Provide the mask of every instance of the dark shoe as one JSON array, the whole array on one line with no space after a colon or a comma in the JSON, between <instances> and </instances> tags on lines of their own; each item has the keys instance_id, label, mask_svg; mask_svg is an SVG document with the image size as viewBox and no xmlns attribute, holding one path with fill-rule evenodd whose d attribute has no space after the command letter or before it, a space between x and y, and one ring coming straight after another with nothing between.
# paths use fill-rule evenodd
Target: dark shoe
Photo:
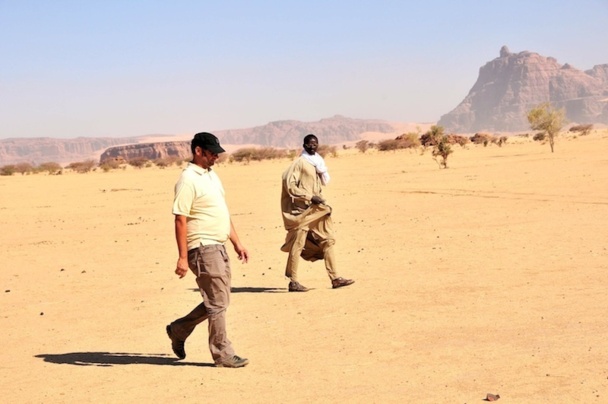
<instances>
[{"instance_id":1,"label":"dark shoe","mask_svg":"<svg viewBox=\"0 0 608 404\"><path fill-rule=\"evenodd\" d=\"M332 288L334 288L334 289L350 285L354 283L355 281L351 279L345 279L341 277L340 277L333 280L332 281Z\"/></svg>"},{"instance_id":2,"label":"dark shoe","mask_svg":"<svg viewBox=\"0 0 608 404\"><path fill-rule=\"evenodd\" d=\"M185 349L184 346L185 341L177 339L177 338L173 336L171 329L171 325L167 325L166 327L166 331L172 343L172 349L176 356L180 359L185 359L186 355Z\"/></svg>"},{"instance_id":3,"label":"dark shoe","mask_svg":"<svg viewBox=\"0 0 608 404\"><path fill-rule=\"evenodd\" d=\"M292 280L289 284L288 288L289 292L307 292L309 289L304 286L298 282L294 282Z\"/></svg>"},{"instance_id":4,"label":"dark shoe","mask_svg":"<svg viewBox=\"0 0 608 404\"><path fill-rule=\"evenodd\" d=\"M249 362L247 358L242 358L236 355L234 355L234 356L222 362L216 363L216 367L238 368L246 366Z\"/></svg>"}]
</instances>

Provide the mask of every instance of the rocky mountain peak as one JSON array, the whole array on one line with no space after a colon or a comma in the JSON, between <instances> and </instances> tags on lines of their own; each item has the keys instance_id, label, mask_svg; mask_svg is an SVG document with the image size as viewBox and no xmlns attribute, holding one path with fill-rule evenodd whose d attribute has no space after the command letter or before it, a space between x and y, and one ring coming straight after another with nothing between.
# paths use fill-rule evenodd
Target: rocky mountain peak
<instances>
[{"instance_id":1,"label":"rocky mountain peak","mask_svg":"<svg viewBox=\"0 0 608 404\"><path fill-rule=\"evenodd\" d=\"M566 117L570 122L585 123L608 123L608 64L594 66L592 70L582 71L568 64L560 65L555 58L542 56L537 53L526 51L511 53L506 45L500 49L499 57L487 63L480 68L478 78L467 96L455 109L441 117L438 124L453 132L468 133L480 131L518 131L530 129L526 117L528 111L535 106L544 102L551 102L554 106L566 109Z\"/></svg>"}]
</instances>

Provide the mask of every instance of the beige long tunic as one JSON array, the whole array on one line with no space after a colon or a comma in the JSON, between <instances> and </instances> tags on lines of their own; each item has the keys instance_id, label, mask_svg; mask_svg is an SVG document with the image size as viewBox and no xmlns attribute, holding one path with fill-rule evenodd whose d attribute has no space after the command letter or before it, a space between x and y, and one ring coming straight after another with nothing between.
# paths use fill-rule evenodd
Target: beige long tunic
<instances>
[{"instance_id":1,"label":"beige long tunic","mask_svg":"<svg viewBox=\"0 0 608 404\"><path fill-rule=\"evenodd\" d=\"M288 231L285 242L281 249L285 252L290 252L299 230L306 230L315 235L307 238L305 247L301 254L302 258L313 261L324 258L324 246L334 244L333 225L331 218L331 207L325 204L312 204L311 200L314 195L323 198L320 178L316 172L315 167L303 158L300 157L294 161L282 176L282 184L281 205L284 227Z\"/></svg>"}]
</instances>

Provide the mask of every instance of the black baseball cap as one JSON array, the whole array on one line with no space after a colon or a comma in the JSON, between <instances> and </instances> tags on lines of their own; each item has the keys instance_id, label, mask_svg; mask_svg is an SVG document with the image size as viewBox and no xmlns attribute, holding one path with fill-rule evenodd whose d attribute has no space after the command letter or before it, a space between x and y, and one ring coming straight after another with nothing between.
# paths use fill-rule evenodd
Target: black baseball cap
<instances>
[{"instance_id":1,"label":"black baseball cap","mask_svg":"<svg viewBox=\"0 0 608 404\"><path fill-rule=\"evenodd\" d=\"M192 152L194 152L195 147L198 146L202 148L202 149L206 149L215 154L219 154L225 152L225 151L220 145L219 139L214 135L210 133L206 132L202 132L196 134L192 140L191 145Z\"/></svg>"}]
</instances>

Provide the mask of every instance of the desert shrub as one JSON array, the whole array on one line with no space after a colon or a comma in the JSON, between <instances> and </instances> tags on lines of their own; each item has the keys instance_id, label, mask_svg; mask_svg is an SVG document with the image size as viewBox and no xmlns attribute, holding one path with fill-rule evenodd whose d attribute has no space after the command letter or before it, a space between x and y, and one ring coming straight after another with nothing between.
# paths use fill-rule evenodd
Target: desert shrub
<instances>
[{"instance_id":1,"label":"desert shrub","mask_svg":"<svg viewBox=\"0 0 608 404\"><path fill-rule=\"evenodd\" d=\"M432 125L430 129L421 135L418 143L424 147L436 146L439 142L439 141L444 135L442 126Z\"/></svg>"},{"instance_id":2,"label":"desert shrub","mask_svg":"<svg viewBox=\"0 0 608 404\"><path fill-rule=\"evenodd\" d=\"M593 124L580 124L582 125L577 125L573 126L568 130L571 132L579 132L581 136L583 136L587 135L593 130L594 126Z\"/></svg>"},{"instance_id":3,"label":"desert shrub","mask_svg":"<svg viewBox=\"0 0 608 404\"><path fill-rule=\"evenodd\" d=\"M120 168L121 164L119 160L115 159L108 159L103 162L100 166L101 169L105 172L107 172L111 170Z\"/></svg>"},{"instance_id":4,"label":"desert shrub","mask_svg":"<svg viewBox=\"0 0 608 404\"><path fill-rule=\"evenodd\" d=\"M433 159L438 162L440 167L447 168L447 161L448 157L453 151L450 144L459 144L463 146L469 141L464 136L454 135L455 134L445 135L443 126L434 125L426 132L420 136L420 143L423 147L422 151L431 146L433 147L432 152Z\"/></svg>"},{"instance_id":5,"label":"desert shrub","mask_svg":"<svg viewBox=\"0 0 608 404\"><path fill-rule=\"evenodd\" d=\"M265 147L259 148L249 147L236 150L230 156L230 161L249 163L251 161L258 161L281 158L287 157L288 153L286 150L281 149L277 149L270 147Z\"/></svg>"},{"instance_id":6,"label":"desert shrub","mask_svg":"<svg viewBox=\"0 0 608 404\"><path fill-rule=\"evenodd\" d=\"M486 146L491 143L496 143L496 139L493 135L486 133L475 133L470 139L471 142L475 144L482 144Z\"/></svg>"},{"instance_id":7,"label":"desert shrub","mask_svg":"<svg viewBox=\"0 0 608 404\"><path fill-rule=\"evenodd\" d=\"M222 153L220 154L219 155L217 161L216 159L216 164L218 164L218 165L226 162L229 161L229 154L227 153ZM191 161L189 158L188 162Z\"/></svg>"},{"instance_id":8,"label":"desert shrub","mask_svg":"<svg viewBox=\"0 0 608 404\"><path fill-rule=\"evenodd\" d=\"M497 143L499 146L500 147L507 142L508 138L507 136L501 136L500 138L499 136Z\"/></svg>"},{"instance_id":9,"label":"desert shrub","mask_svg":"<svg viewBox=\"0 0 608 404\"><path fill-rule=\"evenodd\" d=\"M533 139L534 141L538 141L542 142L545 141L546 137L546 136L545 132L539 132L535 134L534 133Z\"/></svg>"},{"instance_id":10,"label":"desert shrub","mask_svg":"<svg viewBox=\"0 0 608 404\"><path fill-rule=\"evenodd\" d=\"M255 156L255 160L259 161L263 160L267 160L283 158L287 156L287 151L283 149L276 149L272 147L257 148L257 156Z\"/></svg>"},{"instance_id":11,"label":"desert shrub","mask_svg":"<svg viewBox=\"0 0 608 404\"><path fill-rule=\"evenodd\" d=\"M355 146L361 153L365 153L368 150L369 146L369 141L365 140L359 140L355 145Z\"/></svg>"},{"instance_id":12,"label":"desert shrub","mask_svg":"<svg viewBox=\"0 0 608 404\"><path fill-rule=\"evenodd\" d=\"M329 154L333 157L337 157L337 150L336 146L323 145L319 145L316 152L323 157L325 157Z\"/></svg>"},{"instance_id":13,"label":"desert shrub","mask_svg":"<svg viewBox=\"0 0 608 404\"><path fill-rule=\"evenodd\" d=\"M453 134L449 134L448 136L447 134L447 142L450 144L457 144L463 147L470 142L469 138L465 136Z\"/></svg>"},{"instance_id":14,"label":"desert shrub","mask_svg":"<svg viewBox=\"0 0 608 404\"><path fill-rule=\"evenodd\" d=\"M436 139L433 136L433 135L427 132L427 133L421 135L420 140L421 146L426 147L435 146L437 143Z\"/></svg>"},{"instance_id":15,"label":"desert shrub","mask_svg":"<svg viewBox=\"0 0 608 404\"><path fill-rule=\"evenodd\" d=\"M44 162L46 163L42 163L35 169L39 172L48 172L48 174L53 175L61 174L62 170L62 166L55 162Z\"/></svg>"},{"instance_id":16,"label":"desert shrub","mask_svg":"<svg viewBox=\"0 0 608 404\"><path fill-rule=\"evenodd\" d=\"M409 132L401 135L396 138L398 142L399 148L403 149L420 147L421 143L420 138L418 133L413 132Z\"/></svg>"},{"instance_id":17,"label":"desert shrub","mask_svg":"<svg viewBox=\"0 0 608 404\"><path fill-rule=\"evenodd\" d=\"M426 132L420 136L420 143L423 147L427 147L434 146L438 145L445 135L444 134L444 128L438 125L434 125Z\"/></svg>"},{"instance_id":18,"label":"desert shrub","mask_svg":"<svg viewBox=\"0 0 608 404\"><path fill-rule=\"evenodd\" d=\"M255 148L242 148L233 152L230 157L231 161L242 162L249 163L253 158L255 152Z\"/></svg>"},{"instance_id":19,"label":"desert shrub","mask_svg":"<svg viewBox=\"0 0 608 404\"><path fill-rule=\"evenodd\" d=\"M452 133L446 136L446 141L450 144L455 144L459 145L463 147L472 140L469 137ZM437 141L435 138L436 136L431 135L428 133L424 133L424 140L428 146L436 146L442 138L442 136L439 136ZM421 144L422 142L422 136L421 138Z\"/></svg>"},{"instance_id":20,"label":"desert shrub","mask_svg":"<svg viewBox=\"0 0 608 404\"><path fill-rule=\"evenodd\" d=\"M93 160L86 160L86 161L70 163L66 168L71 169L76 172L79 173L86 173L91 171L96 166L96 162Z\"/></svg>"},{"instance_id":21,"label":"desert shrub","mask_svg":"<svg viewBox=\"0 0 608 404\"><path fill-rule=\"evenodd\" d=\"M386 139L388 140L383 140L378 143L378 150L383 151L397 150L399 148L398 145L399 142L395 139Z\"/></svg>"},{"instance_id":22,"label":"desert shrub","mask_svg":"<svg viewBox=\"0 0 608 404\"><path fill-rule=\"evenodd\" d=\"M157 167L163 168L168 167L174 164L178 164L181 160L179 157L175 156L167 156L169 157L159 158L155 159L153 162Z\"/></svg>"},{"instance_id":23,"label":"desert shrub","mask_svg":"<svg viewBox=\"0 0 608 404\"><path fill-rule=\"evenodd\" d=\"M15 172L15 165L6 165L1 167L0 168L0 175L3 176L12 176Z\"/></svg>"},{"instance_id":24,"label":"desert shrub","mask_svg":"<svg viewBox=\"0 0 608 404\"><path fill-rule=\"evenodd\" d=\"M408 133L401 135L394 139L390 139L384 140L379 142L376 147L381 151L388 151L402 149L415 148L421 145L421 143L417 133Z\"/></svg>"},{"instance_id":25,"label":"desert shrub","mask_svg":"<svg viewBox=\"0 0 608 404\"><path fill-rule=\"evenodd\" d=\"M433 148L432 154L434 159L439 163L440 167L447 168L447 160L449 156L453 151L450 145L449 139L447 135L443 135L437 139L437 144ZM442 159L438 161L438 158Z\"/></svg>"},{"instance_id":26,"label":"desert shrub","mask_svg":"<svg viewBox=\"0 0 608 404\"><path fill-rule=\"evenodd\" d=\"M23 175L27 173L31 173L34 171L34 167L29 163L23 162L15 165L15 172L19 173Z\"/></svg>"},{"instance_id":27,"label":"desert shrub","mask_svg":"<svg viewBox=\"0 0 608 404\"><path fill-rule=\"evenodd\" d=\"M143 157L135 157L128 160L127 159L127 164L140 169L145 166L146 166L149 161L147 158Z\"/></svg>"},{"instance_id":28,"label":"desert shrub","mask_svg":"<svg viewBox=\"0 0 608 404\"><path fill-rule=\"evenodd\" d=\"M160 168L165 168L173 164L173 161L171 161L166 158L160 158L153 160L154 165L155 165Z\"/></svg>"}]
</instances>

